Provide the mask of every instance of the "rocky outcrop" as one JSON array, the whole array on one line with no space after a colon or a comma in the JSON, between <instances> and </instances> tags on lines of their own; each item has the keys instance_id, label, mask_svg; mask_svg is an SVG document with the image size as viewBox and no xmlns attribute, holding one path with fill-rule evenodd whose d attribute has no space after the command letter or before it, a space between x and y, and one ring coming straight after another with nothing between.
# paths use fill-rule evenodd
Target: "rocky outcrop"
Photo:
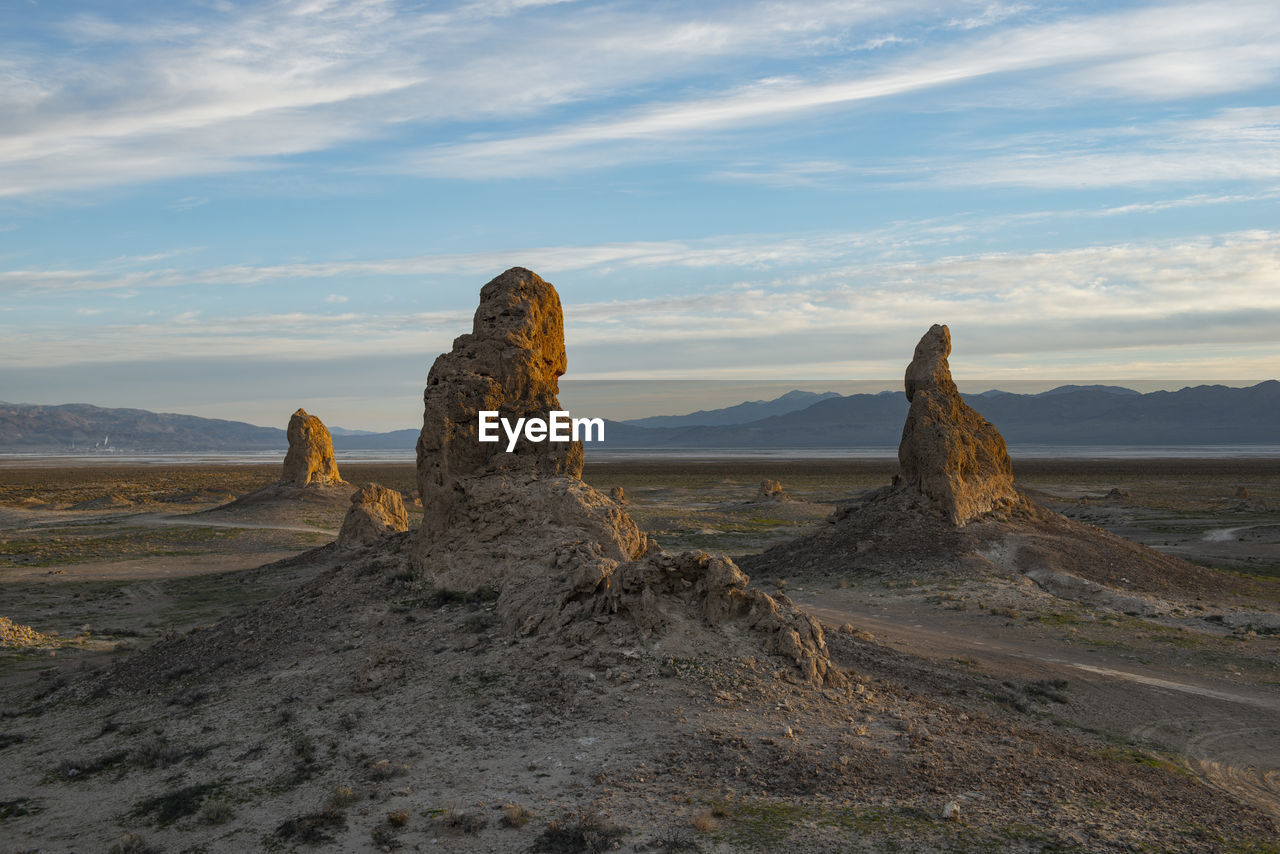
<instances>
[{"instance_id":1,"label":"rocky outcrop","mask_svg":"<svg viewBox=\"0 0 1280 854\"><path fill-rule=\"evenodd\" d=\"M610 492L610 497L616 504L625 504L629 503L622 486L614 486Z\"/></svg>"},{"instance_id":2,"label":"rocky outcrop","mask_svg":"<svg viewBox=\"0 0 1280 854\"><path fill-rule=\"evenodd\" d=\"M772 501L783 502L791 500L790 496L786 493L779 481L767 479L761 482L756 494L756 501Z\"/></svg>"},{"instance_id":3,"label":"rocky outcrop","mask_svg":"<svg viewBox=\"0 0 1280 854\"><path fill-rule=\"evenodd\" d=\"M351 498L351 505L344 519L337 541L338 548L359 548L375 542L390 534L407 531L410 525L400 492L371 483L360 488Z\"/></svg>"},{"instance_id":4,"label":"rocky outcrop","mask_svg":"<svg viewBox=\"0 0 1280 854\"><path fill-rule=\"evenodd\" d=\"M300 408L292 416L287 427L288 449L284 462L282 482L293 486L328 485L342 483L335 460L331 435L321 420Z\"/></svg>"},{"instance_id":5,"label":"rocky outcrop","mask_svg":"<svg viewBox=\"0 0 1280 854\"><path fill-rule=\"evenodd\" d=\"M775 598L749 587L747 577L728 559L694 553L672 556L643 535L619 503L582 482L582 444L520 441L508 451L506 442L480 443L477 413L488 409L511 421L559 410L558 378L567 369L560 302L554 288L531 271L515 267L483 286L471 333L457 338L451 352L440 356L431 369L424 395L424 425L418 445L418 479L425 515L412 552L416 571L434 586L458 590L489 589L498 592L497 613L512 634L547 636L559 644L590 643L597 638L629 643L641 641L674 657L701 654L718 643L728 656L742 643L720 629L730 622L742 627L768 652L789 659L807 681L825 685L845 685L844 676L830 664L820 626L783 597Z\"/></svg>"},{"instance_id":6,"label":"rocky outcrop","mask_svg":"<svg viewBox=\"0 0 1280 854\"><path fill-rule=\"evenodd\" d=\"M934 324L920 341L905 375L905 389L910 405L899 449L901 472L900 487L919 495L955 525L962 525L997 508L1012 506L1020 500L1013 486L1012 468L1004 440L994 426L964 402L951 376L947 359L952 348L948 327Z\"/></svg>"},{"instance_id":7,"label":"rocky outcrop","mask_svg":"<svg viewBox=\"0 0 1280 854\"><path fill-rule=\"evenodd\" d=\"M509 453L505 438L488 444L478 441L478 413L482 410L499 411L505 418L545 417L558 408L558 379L566 371L562 311L555 288L530 271L515 267L483 286L471 333L456 338L452 351L439 357L430 370L424 396L424 425L417 445L418 483L425 511L424 531L442 531L459 514L467 490L462 486L467 479L493 474L516 479L561 474L576 478L581 475L583 451L580 443L529 442L523 436Z\"/></svg>"}]
</instances>

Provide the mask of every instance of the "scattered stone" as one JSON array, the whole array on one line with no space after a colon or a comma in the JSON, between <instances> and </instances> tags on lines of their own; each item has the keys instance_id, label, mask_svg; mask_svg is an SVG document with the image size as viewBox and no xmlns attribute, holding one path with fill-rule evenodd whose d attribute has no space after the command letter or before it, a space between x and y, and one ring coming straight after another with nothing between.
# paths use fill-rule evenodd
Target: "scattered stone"
<instances>
[{"instance_id":1,"label":"scattered stone","mask_svg":"<svg viewBox=\"0 0 1280 854\"><path fill-rule=\"evenodd\" d=\"M1013 486L1012 467L1004 441L994 426L964 402L951 376L947 359L951 349L949 328L935 324L922 338L905 373L904 389L911 404L900 443L901 487L923 496L934 508L942 512L952 524L962 525L997 508L1016 505L1020 500Z\"/></svg>"},{"instance_id":2,"label":"scattered stone","mask_svg":"<svg viewBox=\"0 0 1280 854\"><path fill-rule=\"evenodd\" d=\"M344 519L337 541L339 548L357 548L377 541L390 534L407 531L409 527L408 516L400 493L370 482L358 490L351 498L351 505Z\"/></svg>"},{"instance_id":3,"label":"scattered stone","mask_svg":"<svg viewBox=\"0 0 1280 854\"><path fill-rule=\"evenodd\" d=\"M960 804L956 801L952 800L945 805L942 811L942 819L950 821L958 821L961 817Z\"/></svg>"},{"instance_id":4,"label":"scattered stone","mask_svg":"<svg viewBox=\"0 0 1280 854\"><path fill-rule=\"evenodd\" d=\"M287 430L289 446L284 462L282 481L297 486L343 484L338 472L330 433L320 419L300 408L291 417Z\"/></svg>"},{"instance_id":5,"label":"scattered stone","mask_svg":"<svg viewBox=\"0 0 1280 854\"><path fill-rule=\"evenodd\" d=\"M774 501L781 502L790 501L791 497L785 492L780 482L776 480L765 479L761 482L758 488L756 496L759 501Z\"/></svg>"},{"instance_id":6,"label":"scattered stone","mask_svg":"<svg viewBox=\"0 0 1280 854\"><path fill-rule=\"evenodd\" d=\"M14 623L10 618L0 616L0 648L9 649L20 649L38 645L49 640L48 636L36 631L28 626Z\"/></svg>"},{"instance_id":7,"label":"scattered stone","mask_svg":"<svg viewBox=\"0 0 1280 854\"><path fill-rule=\"evenodd\" d=\"M1241 485L1235 489L1235 498L1246 499L1250 498L1250 494L1248 490L1245 486Z\"/></svg>"}]
</instances>

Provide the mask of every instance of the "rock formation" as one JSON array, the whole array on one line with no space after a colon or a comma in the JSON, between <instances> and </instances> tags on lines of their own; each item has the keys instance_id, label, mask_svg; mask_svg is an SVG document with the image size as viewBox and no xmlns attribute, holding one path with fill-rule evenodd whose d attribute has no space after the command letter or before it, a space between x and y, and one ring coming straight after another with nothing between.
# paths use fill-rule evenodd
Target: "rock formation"
<instances>
[{"instance_id":1,"label":"rock formation","mask_svg":"<svg viewBox=\"0 0 1280 854\"><path fill-rule=\"evenodd\" d=\"M296 486L342 484L335 460L331 435L321 420L300 408L291 417L287 430L289 446L284 462L282 482Z\"/></svg>"},{"instance_id":2,"label":"rock formation","mask_svg":"<svg viewBox=\"0 0 1280 854\"><path fill-rule=\"evenodd\" d=\"M616 504L625 504L629 503L622 486L614 486L610 492L610 497Z\"/></svg>"},{"instance_id":3,"label":"rock formation","mask_svg":"<svg viewBox=\"0 0 1280 854\"><path fill-rule=\"evenodd\" d=\"M471 332L456 339L452 351L439 357L430 371L424 397L424 425L418 444L418 478L425 516L414 547L414 564L421 577L445 589L498 591L497 614L512 633L549 635L568 643L584 642L603 633L628 636L679 656L708 648L708 630L732 621L750 630L766 651L790 659L806 680L823 685L844 685L844 676L830 665L820 625L786 600L749 588L747 577L728 559L697 553L669 556L642 534L620 505L581 481L582 444L521 441L509 452L505 442L479 443L478 412L496 409L502 418L542 417L559 408L558 379L566 369L561 306L554 288L531 271L514 267L483 287Z\"/></svg>"},{"instance_id":4,"label":"rock formation","mask_svg":"<svg viewBox=\"0 0 1280 854\"><path fill-rule=\"evenodd\" d=\"M992 424L964 403L951 376L947 359L952 349L948 327L934 324L921 339L905 374L905 390L910 406L899 448L902 486L921 495L954 524L961 525L995 509L1014 505L1020 500L1013 486L1012 468L1003 438Z\"/></svg>"},{"instance_id":5,"label":"rock formation","mask_svg":"<svg viewBox=\"0 0 1280 854\"><path fill-rule=\"evenodd\" d=\"M351 499L351 505L344 519L337 541L338 548L356 548L375 542L392 533L408 531L409 525L408 516L400 493L373 483L360 487Z\"/></svg>"},{"instance_id":6,"label":"rock formation","mask_svg":"<svg viewBox=\"0 0 1280 854\"><path fill-rule=\"evenodd\" d=\"M785 491L779 481L767 479L761 482L756 495L756 500L761 501L773 501L782 502L791 500L789 495Z\"/></svg>"}]
</instances>

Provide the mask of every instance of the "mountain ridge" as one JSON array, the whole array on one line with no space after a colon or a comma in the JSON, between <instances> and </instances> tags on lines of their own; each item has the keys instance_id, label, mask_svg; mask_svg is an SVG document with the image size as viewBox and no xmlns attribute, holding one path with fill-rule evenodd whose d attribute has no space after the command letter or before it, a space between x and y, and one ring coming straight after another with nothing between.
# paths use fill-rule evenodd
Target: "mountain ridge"
<instances>
[{"instance_id":1,"label":"mountain ridge","mask_svg":"<svg viewBox=\"0 0 1280 854\"><path fill-rule=\"evenodd\" d=\"M1118 387L1066 386L1032 395L1003 392L962 395L968 404L998 426L1010 445L1115 446L1280 445L1280 381L1269 380L1244 388L1215 385L1188 386L1178 390L1140 393ZM69 453L101 451L158 452L224 452L282 450L288 445L284 430L227 420L126 408L112 409L85 404L39 405L0 403L0 453ZM908 404L904 395L883 393L847 395L805 393L821 398L807 406L743 423L649 427L630 421L606 421L604 448L621 449L775 448L779 449L896 447ZM336 450L413 450L420 430L410 428L382 433L351 431L332 436ZM691 415L737 410L740 405Z\"/></svg>"}]
</instances>

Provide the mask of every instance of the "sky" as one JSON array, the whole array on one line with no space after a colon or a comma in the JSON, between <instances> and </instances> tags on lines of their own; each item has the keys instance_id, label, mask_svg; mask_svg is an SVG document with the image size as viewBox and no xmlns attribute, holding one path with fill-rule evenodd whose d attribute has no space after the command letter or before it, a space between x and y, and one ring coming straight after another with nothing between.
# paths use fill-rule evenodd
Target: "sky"
<instances>
[{"instance_id":1,"label":"sky","mask_svg":"<svg viewBox=\"0 0 1280 854\"><path fill-rule=\"evenodd\" d=\"M386 430L420 425L422 388L432 360L469 327L481 285L510 266L527 266L555 284L564 304L570 380L692 380L701 397L685 410L738 402L706 391L708 381L767 381L779 389L899 378L915 343L932 322L951 326L953 373L992 385L1034 382L1253 382L1280 374L1280 2L1141 3L956 0L717 2L562 0L196 2L0 0L0 401L133 407L281 425L300 404L338 427Z\"/></svg>"}]
</instances>

